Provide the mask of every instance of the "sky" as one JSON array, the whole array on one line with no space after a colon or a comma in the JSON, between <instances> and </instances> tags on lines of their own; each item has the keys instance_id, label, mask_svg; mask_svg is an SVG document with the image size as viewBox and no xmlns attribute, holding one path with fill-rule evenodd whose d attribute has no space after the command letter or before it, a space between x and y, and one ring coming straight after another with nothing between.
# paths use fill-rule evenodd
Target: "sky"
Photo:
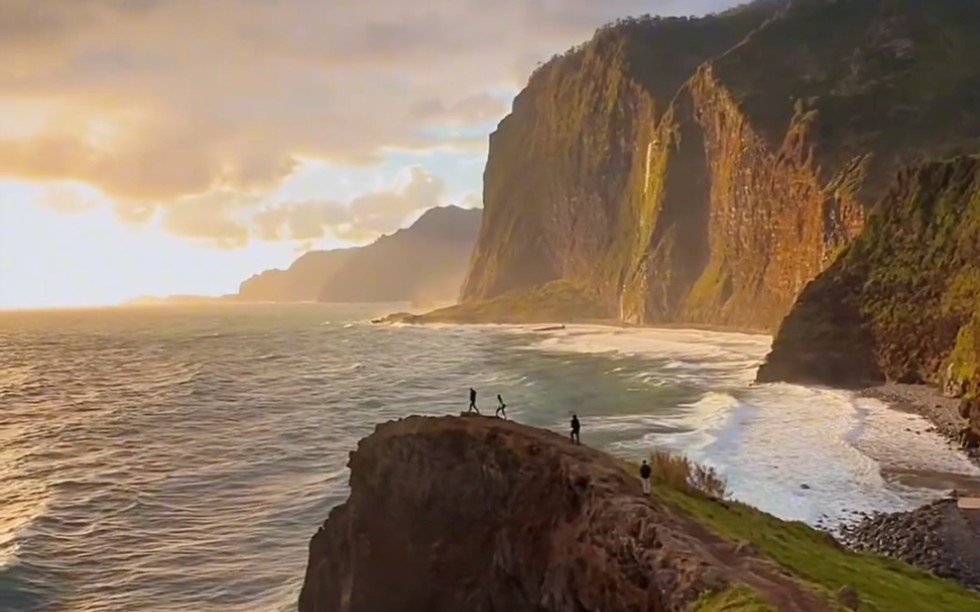
<instances>
[{"instance_id":1,"label":"sky","mask_svg":"<svg viewBox=\"0 0 980 612\"><path fill-rule=\"evenodd\" d=\"M356 0L0 0L0 183L0 309L111 304L134 296L232 293L246 277L267 268L284 267L306 250L363 244L410 223L428 208L441 205L480 206L488 137L537 63L589 38L596 27L620 17L647 14L704 14L738 3L726 0Z\"/></svg>"}]
</instances>

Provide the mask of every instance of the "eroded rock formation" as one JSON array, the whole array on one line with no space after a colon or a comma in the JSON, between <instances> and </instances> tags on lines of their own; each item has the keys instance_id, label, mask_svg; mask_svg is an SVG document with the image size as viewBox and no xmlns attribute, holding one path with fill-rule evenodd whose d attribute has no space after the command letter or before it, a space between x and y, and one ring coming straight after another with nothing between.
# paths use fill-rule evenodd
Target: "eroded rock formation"
<instances>
[{"instance_id":1,"label":"eroded rock formation","mask_svg":"<svg viewBox=\"0 0 980 612\"><path fill-rule=\"evenodd\" d=\"M613 458L583 446L574 446L561 436L509 422L482 417L410 418L380 426L361 442L349 460L351 497L334 511L310 542L309 563L299 603L299 612L579 612L591 611L650 612L685 610L702 595L724 589L731 581L749 586L782 611L826 609L806 589L742 547L724 541L655 498L643 499L639 485Z\"/></svg>"}]
</instances>

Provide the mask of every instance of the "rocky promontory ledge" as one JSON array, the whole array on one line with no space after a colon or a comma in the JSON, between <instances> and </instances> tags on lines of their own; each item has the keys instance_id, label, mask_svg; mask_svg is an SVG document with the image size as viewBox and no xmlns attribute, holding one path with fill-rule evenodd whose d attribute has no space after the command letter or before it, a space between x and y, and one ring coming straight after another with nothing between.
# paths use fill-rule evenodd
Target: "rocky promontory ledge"
<instances>
[{"instance_id":1,"label":"rocky promontory ledge","mask_svg":"<svg viewBox=\"0 0 980 612\"><path fill-rule=\"evenodd\" d=\"M980 596L900 563L847 551L829 536L798 523L786 523L743 504L712 498L658 472L651 497L643 495L633 466L587 446L574 445L563 436L499 419L476 417L410 418L380 425L350 454L350 499L334 509L310 541L308 567L299 600L299 612L575 612L598 611L649 612L677 611L716 612L871 610L971 611L980 609Z\"/></svg>"}]
</instances>

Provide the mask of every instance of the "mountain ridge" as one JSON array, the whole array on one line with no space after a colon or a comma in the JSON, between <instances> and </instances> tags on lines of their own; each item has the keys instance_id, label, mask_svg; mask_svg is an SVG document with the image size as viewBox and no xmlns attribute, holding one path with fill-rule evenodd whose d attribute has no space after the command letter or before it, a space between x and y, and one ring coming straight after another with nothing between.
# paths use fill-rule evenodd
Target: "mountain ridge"
<instances>
[{"instance_id":1,"label":"mountain ridge","mask_svg":"<svg viewBox=\"0 0 980 612\"><path fill-rule=\"evenodd\" d=\"M299 257L286 270L272 269L252 276L240 285L238 295L239 300L277 302L320 301L343 302L456 301L483 211L455 206L443 206L427 210L411 226L383 236L366 246L324 251L310 251Z\"/></svg>"}]
</instances>

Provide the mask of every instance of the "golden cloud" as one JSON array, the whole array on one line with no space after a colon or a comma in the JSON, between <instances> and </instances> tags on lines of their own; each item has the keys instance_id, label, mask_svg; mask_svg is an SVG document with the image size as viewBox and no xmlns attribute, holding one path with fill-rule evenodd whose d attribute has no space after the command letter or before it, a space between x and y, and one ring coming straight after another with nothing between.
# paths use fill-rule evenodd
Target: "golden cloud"
<instances>
[{"instance_id":1,"label":"golden cloud","mask_svg":"<svg viewBox=\"0 0 980 612\"><path fill-rule=\"evenodd\" d=\"M274 2L227 0L0 0L0 172L0 176L40 181L77 181L91 185L113 200L121 218L140 222L160 213L168 230L194 238L211 238L226 245L239 244L253 229L239 204L213 205L216 200L240 201L260 192L270 193L295 170L297 158L314 159L340 164L370 164L380 161L388 151L485 150L486 138L465 130L503 116L509 102L501 93L519 84L537 61L587 37L600 23L624 15L681 8L698 13L732 3L721 0L683 3L646 0L568 0L558 3L535 0L500 0L488 11L485 0L448 0L328 2L320 0L281 0ZM257 222L263 236L313 237L314 227L336 227L331 206L303 204L265 211ZM351 204L351 232L380 231L398 214L373 217L365 210L393 208L432 198L429 192L387 200L375 193Z\"/></svg>"}]
</instances>

